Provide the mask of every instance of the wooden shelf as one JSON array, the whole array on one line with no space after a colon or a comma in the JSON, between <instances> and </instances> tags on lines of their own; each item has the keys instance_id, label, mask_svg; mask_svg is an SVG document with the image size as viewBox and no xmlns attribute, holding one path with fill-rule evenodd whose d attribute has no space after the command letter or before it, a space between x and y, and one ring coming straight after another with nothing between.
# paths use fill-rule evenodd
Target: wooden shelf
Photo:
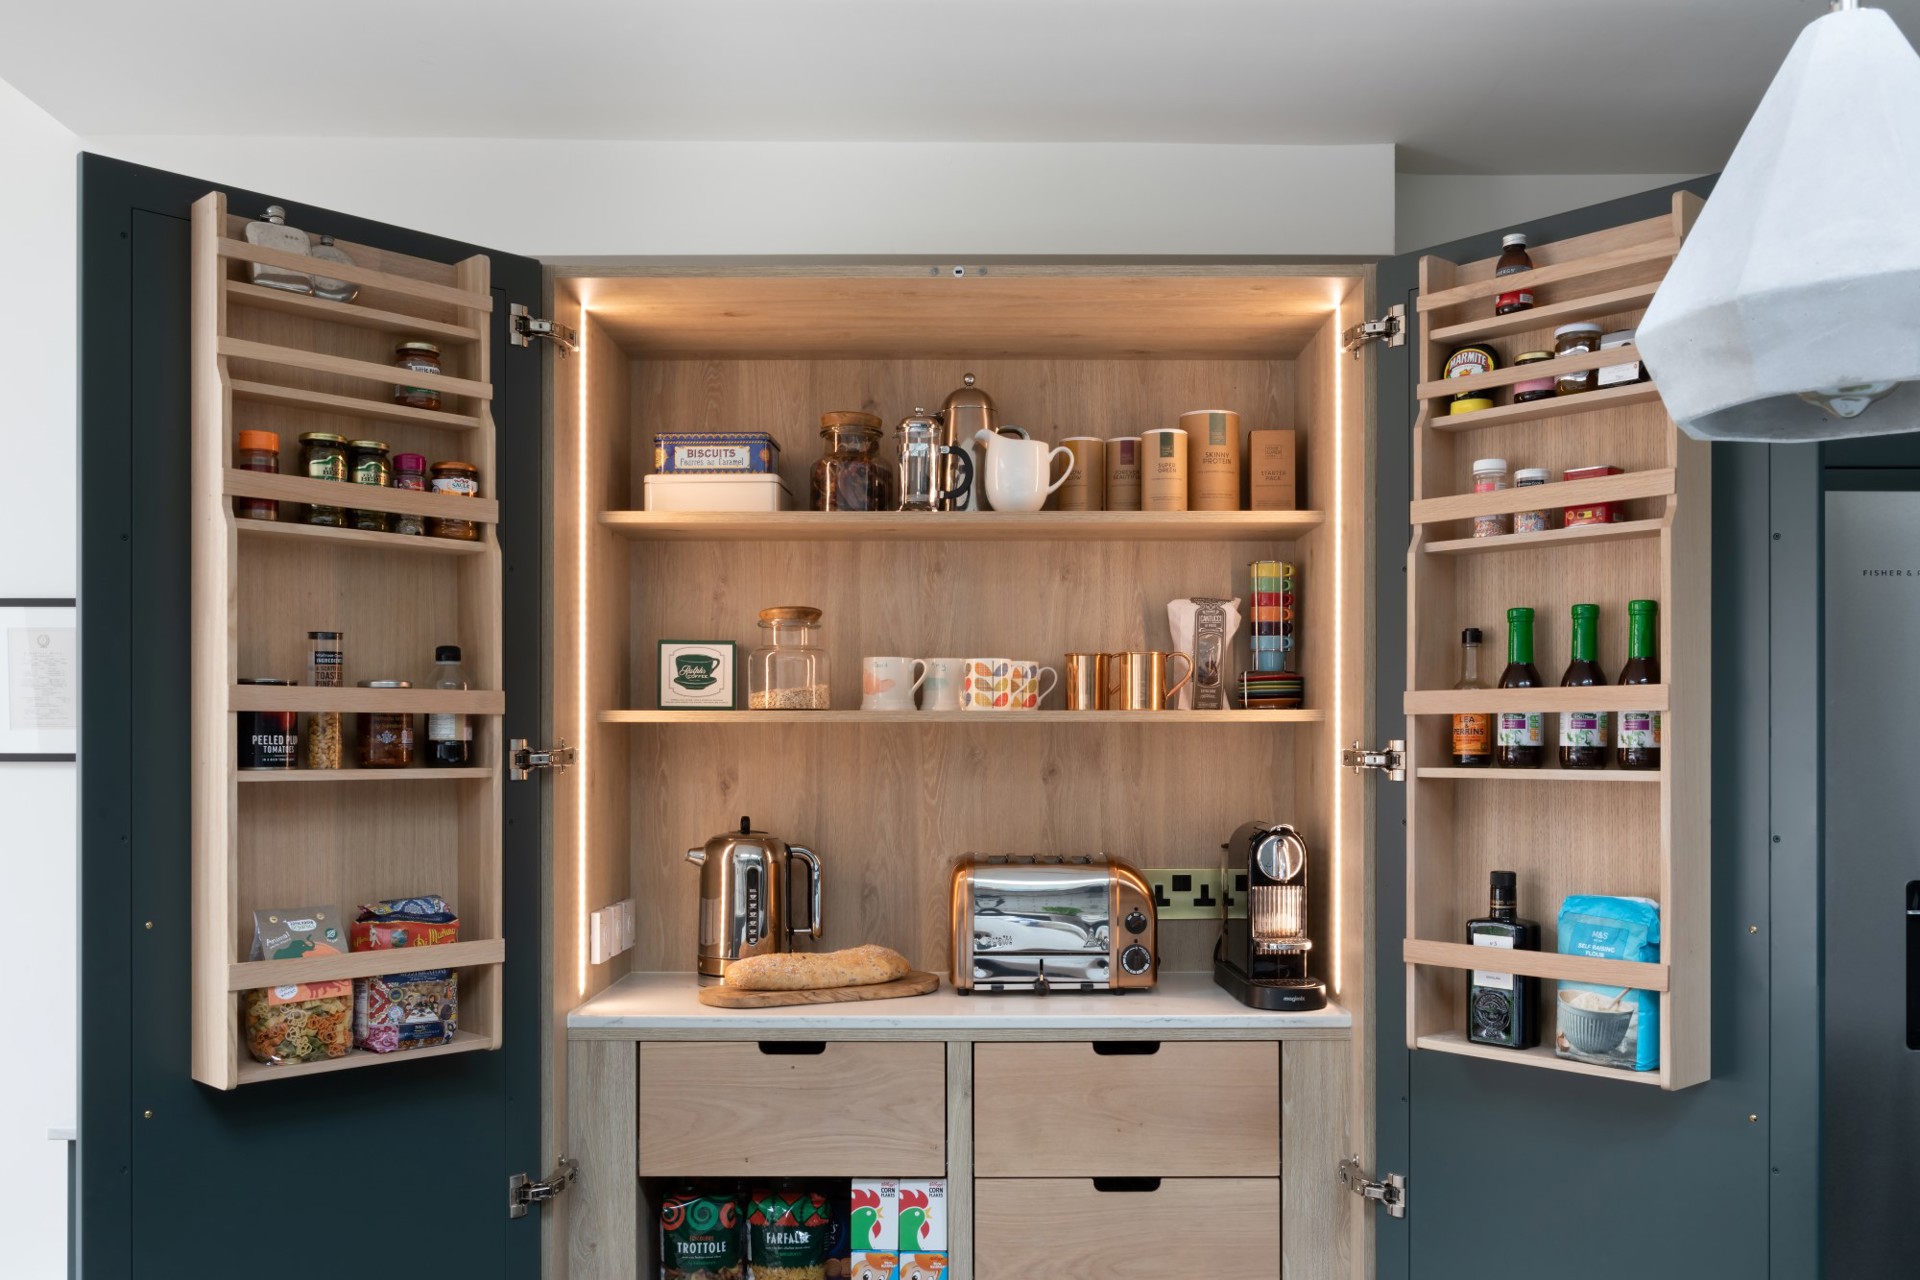
<instances>
[{"instance_id":1,"label":"wooden shelf","mask_svg":"<svg viewBox=\"0 0 1920 1280\"><path fill-rule=\"evenodd\" d=\"M1537 306L1525 311L1487 317L1434 328L1428 336L1434 343L1457 345L1476 340L1506 336L1516 333L1553 327L1566 323L1597 320L1643 309L1660 286L1657 280Z\"/></svg>"},{"instance_id":2,"label":"wooden shelf","mask_svg":"<svg viewBox=\"0 0 1920 1280\"><path fill-rule=\"evenodd\" d=\"M1646 519L1599 525L1586 525L1528 533L1518 533L1479 538L1446 539L1420 544L1424 554L1449 555L1524 550L1561 546L1574 543L1620 541L1657 537L1668 524L1664 519Z\"/></svg>"},{"instance_id":3,"label":"wooden shelf","mask_svg":"<svg viewBox=\"0 0 1920 1280\"><path fill-rule=\"evenodd\" d=\"M1437 781L1452 780L1465 781L1597 783L1659 783L1663 776L1660 770L1632 770L1613 768L1595 770L1550 768L1528 769L1488 767L1483 768L1435 767L1416 768L1416 775L1420 780Z\"/></svg>"},{"instance_id":4,"label":"wooden shelf","mask_svg":"<svg viewBox=\"0 0 1920 1280\"><path fill-rule=\"evenodd\" d=\"M1498 406L1458 415L1427 411L1423 421L1426 430L1453 432L1485 429L1524 423L1582 416L1603 410L1616 409L1657 401L1660 395L1654 382L1641 382L1562 397L1558 396L1525 403Z\"/></svg>"},{"instance_id":5,"label":"wooden shelf","mask_svg":"<svg viewBox=\"0 0 1920 1280\"><path fill-rule=\"evenodd\" d=\"M376 548L413 553L453 555L479 555L487 550L486 541L392 534L306 524L296 520L270 521L236 517L235 531L243 536L315 541L336 544L346 548Z\"/></svg>"},{"instance_id":6,"label":"wooden shelf","mask_svg":"<svg viewBox=\"0 0 1920 1280\"><path fill-rule=\"evenodd\" d=\"M439 712L475 715L503 715L505 692L498 690L385 689L354 687L334 688L306 686L236 685L230 690L228 710L291 711L385 712L418 714Z\"/></svg>"},{"instance_id":7,"label":"wooden shelf","mask_svg":"<svg viewBox=\"0 0 1920 1280\"><path fill-rule=\"evenodd\" d=\"M1521 511L1618 502L1674 494L1675 470L1670 466L1572 481L1558 481L1522 489L1512 488L1484 493L1468 493L1413 500L1410 504L1410 521L1415 524L1428 524Z\"/></svg>"},{"instance_id":8,"label":"wooden shelf","mask_svg":"<svg viewBox=\"0 0 1920 1280\"><path fill-rule=\"evenodd\" d=\"M955 711L901 711L889 712L850 710L797 711L737 710L612 710L599 713L600 724L653 725L713 725L762 726L770 724L855 725L913 725L942 724L1029 725L1150 723L1171 726L1304 724L1323 722L1326 713L1318 710L1254 710L1234 709L1213 711L1081 711L1051 710L983 712Z\"/></svg>"},{"instance_id":9,"label":"wooden shelf","mask_svg":"<svg viewBox=\"0 0 1920 1280\"><path fill-rule=\"evenodd\" d=\"M491 293L438 284L411 276L382 271L353 263L328 261L223 236L217 240L216 250L220 258L280 267L305 274L316 274L380 291L448 306L486 312L494 310Z\"/></svg>"},{"instance_id":10,"label":"wooden shelf","mask_svg":"<svg viewBox=\"0 0 1920 1280\"><path fill-rule=\"evenodd\" d=\"M497 772L491 767L430 767L387 769L349 767L337 769L234 770L235 781L245 784L281 784L376 783L383 782L488 780Z\"/></svg>"},{"instance_id":11,"label":"wooden shelf","mask_svg":"<svg viewBox=\"0 0 1920 1280\"><path fill-rule=\"evenodd\" d=\"M406 1051L376 1054L354 1049L343 1057L315 1062L287 1064L263 1064L244 1057L235 1070L235 1084L244 1085L384 1065L395 1065L469 1052L489 1050L497 1046L491 1036L456 1030L452 1043Z\"/></svg>"},{"instance_id":12,"label":"wooden shelf","mask_svg":"<svg viewBox=\"0 0 1920 1280\"><path fill-rule=\"evenodd\" d=\"M324 374L391 387L398 381L447 394L482 400L492 399L492 384L447 375L415 371L401 371L390 365L325 353L230 337L223 337L217 340L216 352L219 356Z\"/></svg>"},{"instance_id":13,"label":"wooden shelf","mask_svg":"<svg viewBox=\"0 0 1920 1280\"><path fill-rule=\"evenodd\" d=\"M1495 276L1471 283L1423 294L1418 302L1418 312L1424 314L1522 289L1537 290L1545 286L1570 282L1625 269L1669 263L1679 252L1679 238L1662 237L1657 239L1504 276Z\"/></svg>"},{"instance_id":14,"label":"wooden shelf","mask_svg":"<svg viewBox=\"0 0 1920 1280\"><path fill-rule=\"evenodd\" d=\"M1324 511L1258 511L1159 513L1125 512L961 512L939 513L887 512L752 512L748 513L609 511L601 513L600 524L621 536L635 540L694 541L1291 541L1324 524Z\"/></svg>"},{"instance_id":15,"label":"wooden shelf","mask_svg":"<svg viewBox=\"0 0 1920 1280\"><path fill-rule=\"evenodd\" d=\"M432 969L457 969L503 964L505 957L505 940L496 938L427 946L363 951L327 956L310 956L294 959L231 962L228 967L228 990L236 992L280 985L362 978Z\"/></svg>"},{"instance_id":16,"label":"wooden shelf","mask_svg":"<svg viewBox=\"0 0 1920 1280\"><path fill-rule=\"evenodd\" d=\"M1554 981L1568 981L1659 992L1670 991L1670 973L1667 964L1603 959L1544 951L1498 950L1461 943L1410 939L1403 940L1403 958L1407 963L1460 970L1483 969L1513 973Z\"/></svg>"},{"instance_id":17,"label":"wooden shelf","mask_svg":"<svg viewBox=\"0 0 1920 1280\"><path fill-rule=\"evenodd\" d=\"M1635 345L1628 344L1596 351L1558 357L1549 360L1499 369L1482 374L1421 382L1415 397L1422 400L1450 400L1458 396L1508 387L1520 382L1552 378L1565 374L1597 370L1639 360L1639 354ZM1596 393L1590 391L1556 399L1576 399Z\"/></svg>"},{"instance_id":18,"label":"wooden shelf","mask_svg":"<svg viewBox=\"0 0 1920 1280\"><path fill-rule=\"evenodd\" d=\"M1528 1050L1512 1050L1476 1044L1467 1040L1462 1032L1447 1032L1419 1036L1415 1043L1418 1049L1449 1053L1491 1061L1638 1084L1666 1087L1667 1075L1664 1069L1644 1072L1609 1068L1559 1057L1548 1043Z\"/></svg>"},{"instance_id":19,"label":"wooden shelf","mask_svg":"<svg viewBox=\"0 0 1920 1280\"><path fill-rule=\"evenodd\" d=\"M261 498L305 504L352 508L491 524L499 521L499 500L481 497L462 497L282 474L227 469L224 474L223 492L231 496Z\"/></svg>"},{"instance_id":20,"label":"wooden shelf","mask_svg":"<svg viewBox=\"0 0 1920 1280\"><path fill-rule=\"evenodd\" d=\"M1641 710L1663 712L1670 710L1668 685L1621 685L1515 689L1455 690L1408 690L1404 697L1406 715L1432 715L1462 713L1601 711Z\"/></svg>"},{"instance_id":21,"label":"wooden shelf","mask_svg":"<svg viewBox=\"0 0 1920 1280\"><path fill-rule=\"evenodd\" d=\"M471 431L482 426L483 418L478 415L419 409L385 400L347 396L245 379L232 379L228 385L234 401L270 404L324 414L450 430Z\"/></svg>"},{"instance_id":22,"label":"wooden shelf","mask_svg":"<svg viewBox=\"0 0 1920 1280\"><path fill-rule=\"evenodd\" d=\"M231 305L250 307L298 317L388 332L402 339L434 340L443 345L479 342L483 335L478 328L422 318L395 311L351 303L346 303L256 285L229 278L224 285Z\"/></svg>"}]
</instances>

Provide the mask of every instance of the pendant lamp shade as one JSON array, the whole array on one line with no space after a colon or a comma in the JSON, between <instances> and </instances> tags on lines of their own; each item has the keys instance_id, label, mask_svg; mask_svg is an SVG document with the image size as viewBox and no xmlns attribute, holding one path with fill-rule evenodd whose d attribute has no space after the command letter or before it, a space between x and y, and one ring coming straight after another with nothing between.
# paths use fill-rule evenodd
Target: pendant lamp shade
<instances>
[{"instance_id":1,"label":"pendant lamp shade","mask_svg":"<svg viewBox=\"0 0 1920 1280\"><path fill-rule=\"evenodd\" d=\"M1635 338L1674 421L1697 438L1786 443L1920 430L1920 379L1920 58L1885 12L1850 8L1816 19L1802 32L1768 90L1645 315Z\"/></svg>"}]
</instances>

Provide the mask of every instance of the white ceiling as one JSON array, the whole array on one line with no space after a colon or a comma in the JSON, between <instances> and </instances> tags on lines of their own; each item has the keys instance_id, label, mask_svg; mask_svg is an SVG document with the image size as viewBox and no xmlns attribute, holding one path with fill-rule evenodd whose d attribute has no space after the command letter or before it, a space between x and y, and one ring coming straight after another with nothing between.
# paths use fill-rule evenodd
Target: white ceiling
<instances>
[{"instance_id":1,"label":"white ceiling","mask_svg":"<svg viewBox=\"0 0 1920 1280\"><path fill-rule=\"evenodd\" d=\"M1701 172L1719 168L1797 31L1828 8L1827 0L916 0L339 0L297 8L262 0L0 0L0 75L78 134L480 137L773 141L1056 141L1399 144L1403 171L1468 173ZM1885 0L1910 40L1920 34L1920 0Z\"/></svg>"}]
</instances>

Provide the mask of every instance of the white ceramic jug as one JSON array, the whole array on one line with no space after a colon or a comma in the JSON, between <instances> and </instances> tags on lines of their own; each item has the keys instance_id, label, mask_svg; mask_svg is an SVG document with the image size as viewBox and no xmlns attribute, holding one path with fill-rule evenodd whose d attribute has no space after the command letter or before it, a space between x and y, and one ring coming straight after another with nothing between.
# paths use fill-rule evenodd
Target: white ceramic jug
<instances>
[{"instance_id":1,"label":"white ceramic jug","mask_svg":"<svg viewBox=\"0 0 1920 1280\"><path fill-rule=\"evenodd\" d=\"M985 489L994 510L1024 512L1041 511L1047 497L1061 486L1072 473L1074 459L1071 451L1063 446L1050 448L1045 442L1018 438L981 430L974 437L985 446ZM1049 482L1049 475L1056 457L1066 457L1067 466L1058 479Z\"/></svg>"}]
</instances>

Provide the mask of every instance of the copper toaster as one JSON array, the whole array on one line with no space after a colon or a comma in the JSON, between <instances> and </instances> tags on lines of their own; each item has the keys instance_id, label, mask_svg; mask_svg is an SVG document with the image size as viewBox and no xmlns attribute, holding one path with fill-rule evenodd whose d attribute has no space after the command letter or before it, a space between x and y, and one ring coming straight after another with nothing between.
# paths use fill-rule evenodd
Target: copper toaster
<instances>
[{"instance_id":1,"label":"copper toaster","mask_svg":"<svg viewBox=\"0 0 1920 1280\"><path fill-rule=\"evenodd\" d=\"M1156 917L1151 888L1135 867L1103 855L1086 856L969 856L955 868L952 883L952 983L957 991L1013 991L1039 995L1054 991L1120 991L1153 988L1157 972Z\"/></svg>"}]
</instances>

